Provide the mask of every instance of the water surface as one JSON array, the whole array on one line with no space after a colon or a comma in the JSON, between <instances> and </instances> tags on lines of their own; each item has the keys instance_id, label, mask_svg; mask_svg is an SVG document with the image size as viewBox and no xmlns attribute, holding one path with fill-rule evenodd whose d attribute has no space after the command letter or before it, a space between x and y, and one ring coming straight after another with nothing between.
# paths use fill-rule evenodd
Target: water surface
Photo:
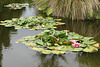
<instances>
[{"instance_id":1,"label":"water surface","mask_svg":"<svg viewBox=\"0 0 100 67\"><path fill-rule=\"evenodd\" d=\"M10 28L5 28L4 26L0 26L0 67L100 67L100 51L99 51L96 53L85 53L81 52L73 54L71 53L72 54L56 55L45 55L35 51L26 48L28 47L21 43L16 44L17 39L21 38L25 36L32 35L36 35L43 31L44 30L37 30L31 31L27 29L25 29L15 30L14 27ZM72 21L67 21L67 19L64 19L64 22L67 24L60 26L58 26L57 30L62 30L67 29L73 32L79 33L80 35L87 36L93 36L97 42L100 42L100 21L82 21L74 22L76 21L70 22ZM4 5L7 4L15 2L23 3L31 3L31 1L29 0L0 0L0 20L4 20L13 18L26 17L32 16L36 16L38 15L38 11L32 6L27 6L27 7L20 10L12 11L14 10L9 10L9 8L4 8Z\"/></svg>"}]
</instances>

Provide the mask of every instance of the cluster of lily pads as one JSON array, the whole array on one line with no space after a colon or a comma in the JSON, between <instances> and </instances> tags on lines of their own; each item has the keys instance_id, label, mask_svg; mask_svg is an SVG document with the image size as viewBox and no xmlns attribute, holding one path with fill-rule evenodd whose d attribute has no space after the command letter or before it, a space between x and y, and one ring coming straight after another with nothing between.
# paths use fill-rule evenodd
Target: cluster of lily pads
<instances>
[{"instance_id":1,"label":"cluster of lily pads","mask_svg":"<svg viewBox=\"0 0 100 67\"><path fill-rule=\"evenodd\" d=\"M13 4L4 5L4 7L9 7L10 9L14 9L14 10L18 9L22 9L24 7L28 6L30 4L26 3L21 4L19 3L11 3Z\"/></svg>"},{"instance_id":2,"label":"cluster of lily pads","mask_svg":"<svg viewBox=\"0 0 100 67\"><path fill-rule=\"evenodd\" d=\"M84 37L78 34L73 32L69 32L66 30L61 31L57 31L53 29L49 29L51 30L43 30L45 31L39 34L40 35L31 36L27 36L23 38L18 40L16 43L21 42L28 46L29 46L30 49L38 51L43 53L44 54L64 54L70 51L73 52L73 51L77 52L81 51L86 52L94 52L98 51L98 50L100 47L99 43L98 43L92 39L95 39L92 37Z\"/></svg>"},{"instance_id":3,"label":"cluster of lily pads","mask_svg":"<svg viewBox=\"0 0 100 67\"><path fill-rule=\"evenodd\" d=\"M60 19L54 19L51 17L42 18L44 17L37 17L31 16L28 18L23 17L19 18L12 18L12 20L8 20L2 21L1 20L0 25L4 25L6 27L10 27L14 26L16 28L14 29L19 29L24 28L32 30L37 29L44 29L53 28L57 28L53 26L56 25L61 25L66 23L57 22L62 20Z\"/></svg>"}]
</instances>

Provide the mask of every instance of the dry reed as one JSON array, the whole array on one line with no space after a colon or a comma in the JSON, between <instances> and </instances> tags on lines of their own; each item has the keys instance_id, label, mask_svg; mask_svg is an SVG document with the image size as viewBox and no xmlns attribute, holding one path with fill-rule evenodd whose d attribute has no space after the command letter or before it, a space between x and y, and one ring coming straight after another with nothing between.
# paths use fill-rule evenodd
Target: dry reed
<instances>
[{"instance_id":1,"label":"dry reed","mask_svg":"<svg viewBox=\"0 0 100 67\"><path fill-rule=\"evenodd\" d=\"M34 3L40 7L44 5L47 5L48 7L48 9L52 9L53 11L52 15L54 16L61 17L65 16L72 20L82 20L93 17L93 14L95 10L98 10L99 0L34 0Z\"/></svg>"}]
</instances>

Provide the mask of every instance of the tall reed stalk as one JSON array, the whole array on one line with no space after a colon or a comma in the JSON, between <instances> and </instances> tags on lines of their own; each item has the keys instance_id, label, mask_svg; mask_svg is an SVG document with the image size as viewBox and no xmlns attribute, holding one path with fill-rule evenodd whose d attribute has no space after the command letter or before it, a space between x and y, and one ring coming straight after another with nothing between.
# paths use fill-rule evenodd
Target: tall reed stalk
<instances>
[{"instance_id":1,"label":"tall reed stalk","mask_svg":"<svg viewBox=\"0 0 100 67\"><path fill-rule=\"evenodd\" d=\"M34 4L39 6L40 7L46 5L49 7L46 9L52 9L53 12L52 13L53 16L61 17L65 16L72 20L85 20L85 19L93 17L94 11L98 10L99 2L99 0L34 0Z\"/></svg>"}]
</instances>

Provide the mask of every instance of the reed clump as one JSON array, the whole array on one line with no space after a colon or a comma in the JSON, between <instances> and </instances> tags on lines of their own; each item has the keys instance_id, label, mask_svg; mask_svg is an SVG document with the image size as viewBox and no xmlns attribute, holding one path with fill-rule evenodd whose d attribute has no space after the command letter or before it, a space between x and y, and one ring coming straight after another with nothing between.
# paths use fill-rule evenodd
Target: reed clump
<instances>
[{"instance_id":1,"label":"reed clump","mask_svg":"<svg viewBox=\"0 0 100 67\"><path fill-rule=\"evenodd\" d=\"M47 10L50 9L52 10L52 14L53 16L62 17L66 16L67 17L72 20L85 20L85 19L93 17L94 13L94 11L98 10L99 2L99 0L34 0L34 4L37 5L39 6L37 7L40 7L46 5L47 5L47 9L46 7Z\"/></svg>"}]
</instances>

